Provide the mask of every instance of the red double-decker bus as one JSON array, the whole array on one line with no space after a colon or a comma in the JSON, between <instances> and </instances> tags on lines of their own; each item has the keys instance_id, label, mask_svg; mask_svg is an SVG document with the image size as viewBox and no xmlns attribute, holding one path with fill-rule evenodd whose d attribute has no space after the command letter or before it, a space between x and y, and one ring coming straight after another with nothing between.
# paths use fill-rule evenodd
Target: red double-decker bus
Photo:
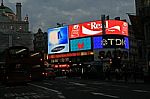
<instances>
[{"instance_id":1,"label":"red double-decker bus","mask_svg":"<svg viewBox=\"0 0 150 99\"><path fill-rule=\"evenodd\" d=\"M27 63L26 59L30 58L29 57L29 49L27 47L21 46L13 46L11 47L10 47L4 51L3 56L4 61L3 62L3 66L2 70L1 77L2 82L6 84L7 83L26 83L30 81L30 74L29 72L30 68L28 64Z\"/></svg>"},{"instance_id":2,"label":"red double-decker bus","mask_svg":"<svg viewBox=\"0 0 150 99\"><path fill-rule=\"evenodd\" d=\"M44 78L44 68L43 53L42 52L30 51L29 56L29 58L27 60L28 64L30 67L31 80L43 80Z\"/></svg>"}]
</instances>

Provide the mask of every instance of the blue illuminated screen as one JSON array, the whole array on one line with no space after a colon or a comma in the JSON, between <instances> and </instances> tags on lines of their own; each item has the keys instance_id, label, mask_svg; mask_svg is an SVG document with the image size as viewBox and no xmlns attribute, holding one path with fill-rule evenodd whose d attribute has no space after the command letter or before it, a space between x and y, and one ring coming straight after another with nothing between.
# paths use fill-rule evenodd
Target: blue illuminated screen
<instances>
[{"instance_id":1,"label":"blue illuminated screen","mask_svg":"<svg viewBox=\"0 0 150 99\"><path fill-rule=\"evenodd\" d=\"M90 37L86 38L74 39L70 40L70 50L73 51L77 51L86 50L90 50L91 48L91 38Z\"/></svg>"},{"instance_id":2,"label":"blue illuminated screen","mask_svg":"<svg viewBox=\"0 0 150 99\"><path fill-rule=\"evenodd\" d=\"M124 37L125 43L125 48L128 49L129 49L129 41L128 37Z\"/></svg>"},{"instance_id":3,"label":"blue illuminated screen","mask_svg":"<svg viewBox=\"0 0 150 99\"><path fill-rule=\"evenodd\" d=\"M68 26L64 26L66 27L52 28L54 29L48 29L48 54L61 53L65 52L69 52L69 46L68 31Z\"/></svg>"},{"instance_id":4,"label":"blue illuminated screen","mask_svg":"<svg viewBox=\"0 0 150 99\"><path fill-rule=\"evenodd\" d=\"M103 46L101 42L102 40L102 36L98 36L100 37L93 37L93 49L99 49L103 48Z\"/></svg>"},{"instance_id":5,"label":"blue illuminated screen","mask_svg":"<svg viewBox=\"0 0 150 99\"><path fill-rule=\"evenodd\" d=\"M93 49L97 49L108 48L122 48L129 49L129 42L128 37L121 36L117 35L107 35L103 36L93 37Z\"/></svg>"}]
</instances>

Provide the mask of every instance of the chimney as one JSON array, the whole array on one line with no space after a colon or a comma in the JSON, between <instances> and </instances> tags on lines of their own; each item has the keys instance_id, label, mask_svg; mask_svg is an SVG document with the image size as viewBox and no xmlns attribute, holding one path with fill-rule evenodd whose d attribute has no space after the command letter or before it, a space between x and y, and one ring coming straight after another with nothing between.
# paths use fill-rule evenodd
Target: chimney
<instances>
[{"instance_id":1,"label":"chimney","mask_svg":"<svg viewBox=\"0 0 150 99\"><path fill-rule=\"evenodd\" d=\"M1 5L1 6L5 6L3 4L3 0L2 0Z\"/></svg>"},{"instance_id":2,"label":"chimney","mask_svg":"<svg viewBox=\"0 0 150 99\"><path fill-rule=\"evenodd\" d=\"M23 20L21 18L21 5L22 7L21 3L16 3L16 12L17 20L19 21Z\"/></svg>"}]
</instances>

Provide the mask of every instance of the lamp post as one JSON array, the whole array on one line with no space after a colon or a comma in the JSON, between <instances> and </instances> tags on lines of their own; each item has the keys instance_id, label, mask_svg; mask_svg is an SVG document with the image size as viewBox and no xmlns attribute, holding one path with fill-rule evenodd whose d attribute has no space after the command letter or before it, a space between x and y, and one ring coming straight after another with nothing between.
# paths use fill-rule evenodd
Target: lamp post
<instances>
[{"instance_id":1,"label":"lamp post","mask_svg":"<svg viewBox=\"0 0 150 99\"><path fill-rule=\"evenodd\" d=\"M102 34L105 35L105 15L101 15L102 25Z\"/></svg>"}]
</instances>

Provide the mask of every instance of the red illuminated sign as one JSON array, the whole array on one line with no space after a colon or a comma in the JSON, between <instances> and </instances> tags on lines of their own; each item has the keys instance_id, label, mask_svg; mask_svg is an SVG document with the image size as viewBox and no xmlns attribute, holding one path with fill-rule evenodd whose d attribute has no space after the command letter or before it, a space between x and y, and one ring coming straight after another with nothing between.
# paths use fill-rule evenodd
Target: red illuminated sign
<instances>
[{"instance_id":1,"label":"red illuminated sign","mask_svg":"<svg viewBox=\"0 0 150 99\"><path fill-rule=\"evenodd\" d=\"M102 22L100 21L93 21L91 22L87 22L82 24L82 35L84 36L97 35L102 35Z\"/></svg>"},{"instance_id":2,"label":"red illuminated sign","mask_svg":"<svg viewBox=\"0 0 150 99\"><path fill-rule=\"evenodd\" d=\"M106 24L106 32L105 30L106 34L116 34L128 36L128 23L123 21L113 20L107 20L105 24Z\"/></svg>"},{"instance_id":3,"label":"red illuminated sign","mask_svg":"<svg viewBox=\"0 0 150 99\"><path fill-rule=\"evenodd\" d=\"M93 52L91 51L87 51L85 52L78 52L70 53L60 54L48 55L48 59L60 58L64 57L62 58L69 57L80 56L89 55L93 55Z\"/></svg>"},{"instance_id":4,"label":"red illuminated sign","mask_svg":"<svg viewBox=\"0 0 150 99\"><path fill-rule=\"evenodd\" d=\"M73 38L84 37L94 35L102 35L102 25L101 21L90 21L92 22L87 22L80 24L73 25L69 25L69 38Z\"/></svg>"},{"instance_id":5,"label":"red illuminated sign","mask_svg":"<svg viewBox=\"0 0 150 99\"><path fill-rule=\"evenodd\" d=\"M76 38L81 36L82 35L81 32L81 24L78 24L74 25L69 25L69 38Z\"/></svg>"},{"instance_id":6,"label":"red illuminated sign","mask_svg":"<svg viewBox=\"0 0 150 99\"><path fill-rule=\"evenodd\" d=\"M69 38L73 38L84 37L94 35L102 35L102 21L99 20L97 21L86 22L84 23L73 25L69 25ZM116 34L128 36L128 23L123 21L115 20L106 20L105 23L105 34Z\"/></svg>"}]
</instances>

